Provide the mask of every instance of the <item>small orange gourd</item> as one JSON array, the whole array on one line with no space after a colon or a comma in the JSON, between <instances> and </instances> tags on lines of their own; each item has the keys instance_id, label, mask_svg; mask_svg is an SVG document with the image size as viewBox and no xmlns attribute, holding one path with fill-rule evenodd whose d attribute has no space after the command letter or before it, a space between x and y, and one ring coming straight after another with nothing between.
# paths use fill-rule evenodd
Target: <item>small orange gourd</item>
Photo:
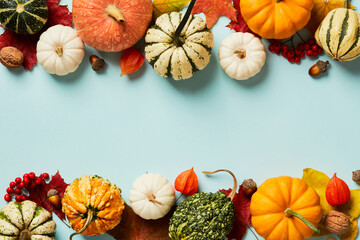
<instances>
[{"instance_id":1,"label":"small orange gourd","mask_svg":"<svg viewBox=\"0 0 360 240\"><path fill-rule=\"evenodd\" d=\"M342 205L343 204L349 201L351 195L350 190L347 184L341 179L337 177L335 173L328 183L325 194L326 196L327 202L332 206Z\"/></svg>"},{"instance_id":2,"label":"small orange gourd","mask_svg":"<svg viewBox=\"0 0 360 240\"><path fill-rule=\"evenodd\" d=\"M71 240L74 235L81 234L89 236L103 234L108 230L110 230L120 223L122 213L125 207L124 202L121 196L121 191L115 184L111 184L107 179L105 180L99 176L93 175L88 176L84 175L80 179L76 179L67 187L62 200L62 210L68 218L68 220L72 227L76 232L70 236L70 240Z\"/></svg>"},{"instance_id":3,"label":"small orange gourd","mask_svg":"<svg viewBox=\"0 0 360 240\"><path fill-rule=\"evenodd\" d=\"M303 28L304 28L310 19L311 15L311 11L314 5L314 1L312 0L241 0L240 5L241 13L244 19L251 30L266 39L282 39L290 37Z\"/></svg>"},{"instance_id":4,"label":"small orange gourd","mask_svg":"<svg viewBox=\"0 0 360 240\"><path fill-rule=\"evenodd\" d=\"M258 234L268 240L300 240L311 237L314 231L320 231L315 229L322 217L322 208L320 204L320 199L315 190L310 187L299 178L283 177L278 177L266 180L253 195L251 200L250 211L252 215L252 225Z\"/></svg>"}]
</instances>

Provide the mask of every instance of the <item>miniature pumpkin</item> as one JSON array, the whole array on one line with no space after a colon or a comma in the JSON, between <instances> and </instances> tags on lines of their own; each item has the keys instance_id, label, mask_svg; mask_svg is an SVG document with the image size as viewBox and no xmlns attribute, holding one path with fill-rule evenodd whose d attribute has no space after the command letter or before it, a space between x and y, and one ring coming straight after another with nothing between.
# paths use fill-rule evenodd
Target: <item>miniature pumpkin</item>
<instances>
[{"instance_id":1,"label":"miniature pumpkin","mask_svg":"<svg viewBox=\"0 0 360 240\"><path fill-rule=\"evenodd\" d=\"M328 13L327 15L320 25L315 34L315 38L317 42L328 56L335 60L342 61L351 61L355 59L360 56L360 14L354 10L343 8L336 8Z\"/></svg>"},{"instance_id":2,"label":"miniature pumpkin","mask_svg":"<svg viewBox=\"0 0 360 240\"><path fill-rule=\"evenodd\" d=\"M100 51L111 52L117 52L128 48L134 45L137 41L141 39L149 25L152 18L153 9L151 0L74 0L72 9L73 11L73 18L74 24L79 33L79 35L86 44Z\"/></svg>"},{"instance_id":3,"label":"miniature pumpkin","mask_svg":"<svg viewBox=\"0 0 360 240\"><path fill-rule=\"evenodd\" d=\"M195 17L189 14L193 6L190 5L184 18L184 14L177 12L173 12L169 14L164 14L157 18L155 25L148 30L145 36L146 47L145 48L145 57L147 60L153 67L156 73L163 77L171 77L175 80L187 79L193 76L195 71L204 69L210 61L211 51L214 46L214 38L212 33L207 27L206 23L199 17Z\"/></svg>"},{"instance_id":4,"label":"miniature pumpkin","mask_svg":"<svg viewBox=\"0 0 360 240\"><path fill-rule=\"evenodd\" d=\"M132 186L129 196L129 200L132 208L136 214L145 219L158 219L164 216L168 213L175 202L175 189L169 182L166 178L159 174L148 173L141 176L135 180Z\"/></svg>"},{"instance_id":5,"label":"miniature pumpkin","mask_svg":"<svg viewBox=\"0 0 360 240\"><path fill-rule=\"evenodd\" d=\"M258 234L268 240L300 240L311 237L315 231L320 231L315 229L322 217L322 208L320 204L320 198L314 189L309 186L299 178L283 177L279 177L266 180L253 195L251 199L250 210L252 217L251 221L254 228Z\"/></svg>"},{"instance_id":6,"label":"miniature pumpkin","mask_svg":"<svg viewBox=\"0 0 360 240\"><path fill-rule=\"evenodd\" d=\"M75 30L70 27L61 25L57 25L49 28L48 30L41 34L40 38L37 44L37 59L40 65L48 72L52 74L65 75L75 71L79 66L83 59L85 53L84 50L84 44L80 38Z\"/></svg>"},{"instance_id":7,"label":"miniature pumpkin","mask_svg":"<svg viewBox=\"0 0 360 240\"><path fill-rule=\"evenodd\" d=\"M125 207L124 202L121 196L121 191L115 184L111 184L109 180L105 180L99 176L93 175L88 176L84 175L79 179L75 179L66 189L62 201L62 210L68 218L68 220L72 227L77 233L71 234L70 239L77 234L81 234L90 236L93 235L104 234L107 230L111 230L120 222L123 211Z\"/></svg>"},{"instance_id":8,"label":"miniature pumpkin","mask_svg":"<svg viewBox=\"0 0 360 240\"><path fill-rule=\"evenodd\" d=\"M284 39L290 37L303 28L304 28L310 19L311 15L311 11L314 5L314 0L300 0L302 1L294 0L241 0L240 5L241 13L245 21L251 30L262 37L268 39Z\"/></svg>"},{"instance_id":9,"label":"miniature pumpkin","mask_svg":"<svg viewBox=\"0 0 360 240\"><path fill-rule=\"evenodd\" d=\"M34 202L27 200L20 203L16 202L11 202L6 205L1 209L0 214L0 239L9 240L27 240L31 239L33 240L37 239L46 240L55 240L56 223L52 220L52 216L50 212L39 206Z\"/></svg>"},{"instance_id":10,"label":"miniature pumpkin","mask_svg":"<svg viewBox=\"0 0 360 240\"><path fill-rule=\"evenodd\" d=\"M48 15L48 8L46 0L23 0L19 1L15 0L0 0L0 23L4 25L4 27L14 32L21 34L34 34L40 31L44 26L47 21Z\"/></svg>"},{"instance_id":11,"label":"miniature pumpkin","mask_svg":"<svg viewBox=\"0 0 360 240\"><path fill-rule=\"evenodd\" d=\"M261 69L265 62L266 56L265 48L261 40L250 33L237 32L230 35L230 36L223 40L219 49L219 58L221 67L223 68L228 76L237 80L245 80L257 74Z\"/></svg>"}]
</instances>

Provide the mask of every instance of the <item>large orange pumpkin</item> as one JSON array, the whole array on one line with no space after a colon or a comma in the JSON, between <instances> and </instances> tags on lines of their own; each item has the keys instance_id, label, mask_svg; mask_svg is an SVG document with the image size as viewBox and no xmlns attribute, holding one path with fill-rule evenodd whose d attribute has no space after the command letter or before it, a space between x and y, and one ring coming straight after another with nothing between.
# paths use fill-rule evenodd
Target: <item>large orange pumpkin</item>
<instances>
[{"instance_id":1,"label":"large orange pumpkin","mask_svg":"<svg viewBox=\"0 0 360 240\"><path fill-rule=\"evenodd\" d=\"M240 5L241 13L244 19L251 30L266 39L284 39L290 37L303 28L304 28L310 19L312 9L314 4L314 0L241 0Z\"/></svg>"},{"instance_id":2,"label":"large orange pumpkin","mask_svg":"<svg viewBox=\"0 0 360 240\"><path fill-rule=\"evenodd\" d=\"M252 225L258 234L268 240L301 240L312 236L318 224L322 217L322 208L320 204L320 199L315 190L310 187L299 178L283 177L267 179L258 189L251 199L250 211L252 215Z\"/></svg>"},{"instance_id":3,"label":"large orange pumpkin","mask_svg":"<svg viewBox=\"0 0 360 240\"><path fill-rule=\"evenodd\" d=\"M132 46L144 35L151 20L153 9L151 0L74 0L72 9L73 11L73 18L74 24L79 33L79 35L84 42L90 46L100 51L115 52L126 49Z\"/></svg>"}]
</instances>

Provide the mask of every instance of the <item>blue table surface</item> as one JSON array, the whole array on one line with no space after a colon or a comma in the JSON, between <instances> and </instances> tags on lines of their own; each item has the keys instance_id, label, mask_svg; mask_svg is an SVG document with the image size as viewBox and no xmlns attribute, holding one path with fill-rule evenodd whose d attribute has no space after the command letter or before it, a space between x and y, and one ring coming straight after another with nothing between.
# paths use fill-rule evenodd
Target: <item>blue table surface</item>
<instances>
[{"instance_id":1,"label":"blue table surface","mask_svg":"<svg viewBox=\"0 0 360 240\"><path fill-rule=\"evenodd\" d=\"M9 182L29 171L55 173L58 169L68 183L84 174L96 174L109 179L121 188L126 202L133 181L145 172L161 173L172 182L180 172L193 167L198 174L201 191L215 191L220 188L232 188L232 178L224 174L210 177L203 176L200 170L230 169L235 173L240 183L247 178L253 178L259 185L267 178L283 175L301 177L303 168L311 167L331 175L335 172L348 183L351 189L360 187L351 180L352 171L360 168L360 78L360 59L347 63L332 61L328 72L316 80L308 75L308 70L317 60L307 58L299 64L290 64L283 58L268 52L265 65L259 74L247 81L237 81L229 78L220 67L217 54L221 41L233 32L224 26L230 21L223 16L213 28L215 43L210 64L191 79L179 82L159 77L146 61L138 72L121 77L119 63L121 53L103 53L87 47L84 61L75 73L62 77L50 75L38 65L32 71L10 70L0 65L0 165L3 170L0 176L1 199ZM91 70L88 59L91 54L97 54L106 60L107 66L104 72L96 73ZM71 231L54 216L58 224L57 239L67 239ZM92 239L112 239L109 235L95 237L77 237ZM256 239L249 232L245 239ZM327 56L321 55L320 60L330 60ZM5 201L1 200L0 207L5 206ZM68 0L61 3L68 4L72 1Z\"/></svg>"}]
</instances>

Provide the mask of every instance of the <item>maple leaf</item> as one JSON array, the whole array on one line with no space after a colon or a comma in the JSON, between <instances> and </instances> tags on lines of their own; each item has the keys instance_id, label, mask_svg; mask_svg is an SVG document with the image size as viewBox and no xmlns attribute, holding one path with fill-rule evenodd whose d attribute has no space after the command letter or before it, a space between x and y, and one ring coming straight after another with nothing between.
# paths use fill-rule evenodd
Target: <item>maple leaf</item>
<instances>
[{"instance_id":1,"label":"maple leaf","mask_svg":"<svg viewBox=\"0 0 360 240\"><path fill-rule=\"evenodd\" d=\"M232 0L197 0L194 7L192 11L192 14L204 13L206 17L206 22L208 27L211 28L216 23L218 19L221 15L225 15L231 19L231 20L237 22L236 11L231 1Z\"/></svg>"},{"instance_id":2,"label":"maple leaf","mask_svg":"<svg viewBox=\"0 0 360 240\"><path fill-rule=\"evenodd\" d=\"M42 32L46 31L50 27L55 25L60 24L67 26L71 26L72 20L72 15L69 11L67 6L63 5L59 5L59 0L47 0L48 10L48 18L47 22L43 28L39 33L31 35L25 35L17 34L9 30L5 30L0 36L0 49L7 46L12 46L17 48L23 53L24 57L23 67L28 70L32 69L35 64L37 60L36 55L36 46Z\"/></svg>"},{"instance_id":3,"label":"maple leaf","mask_svg":"<svg viewBox=\"0 0 360 240\"><path fill-rule=\"evenodd\" d=\"M241 184L238 191L233 199L233 202L236 208L236 214L235 219L232 230L231 231L227 236L228 239L232 239L241 240L245 236L248 226L246 225L250 224L251 220L250 207L250 199L249 199L244 195L243 191L243 187ZM219 191L225 192L226 196L227 196L231 193L232 189L225 190L223 189Z\"/></svg>"},{"instance_id":4,"label":"maple leaf","mask_svg":"<svg viewBox=\"0 0 360 240\"><path fill-rule=\"evenodd\" d=\"M140 51L135 48L131 47L131 48L126 49L122 54L120 61L121 72L121 76L132 73L136 72L139 68L143 65L145 58Z\"/></svg>"},{"instance_id":5,"label":"maple leaf","mask_svg":"<svg viewBox=\"0 0 360 240\"><path fill-rule=\"evenodd\" d=\"M343 8L346 0L314 0L314 6L311 13L311 17L306 27L313 35L317 29L322 21L330 11L336 8ZM349 3L348 5L349 9L353 9L356 8Z\"/></svg>"},{"instance_id":6,"label":"maple leaf","mask_svg":"<svg viewBox=\"0 0 360 240\"><path fill-rule=\"evenodd\" d=\"M51 180L48 184L44 181L41 182L41 184L34 188L27 187L26 190L27 189L29 193L28 200L30 200L34 202L38 205L44 208L50 212L54 212L63 222L65 219L65 215L62 211L61 206L57 208L56 208L48 201L47 196L47 192L52 189L54 189L58 191L60 199L63 197L66 188L69 184L65 183L58 170L58 172L54 175L52 176Z\"/></svg>"},{"instance_id":7,"label":"maple leaf","mask_svg":"<svg viewBox=\"0 0 360 240\"><path fill-rule=\"evenodd\" d=\"M333 206L329 205L327 201L325 196L326 188L330 179L327 175L322 172L309 168L305 168L303 172L302 180L308 185L314 189L318 194L320 198L320 204L322 207L324 216L328 212L332 210L339 211L345 213L349 217L350 221L350 227L349 231L345 234L341 235L340 240L354 240L358 233L358 220L360 213L360 189L351 190L350 200L346 203L342 205L338 206ZM325 229L323 219L319 224L320 234L315 236L321 236L330 234Z\"/></svg>"},{"instance_id":8,"label":"maple leaf","mask_svg":"<svg viewBox=\"0 0 360 240\"><path fill-rule=\"evenodd\" d=\"M164 13L177 12L181 11L190 1L191 0L154 0L153 3L154 18L156 19L157 18Z\"/></svg>"},{"instance_id":9,"label":"maple leaf","mask_svg":"<svg viewBox=\"0 0 360 240\"><path fill-rule=\"evenodd\" d=\"M168 230L170 217L172 216L173 210L164 217L157 220L145 220L138 216L134 212L130 206L125 204L125 208L120 222L113 230L106 232L117 240L144 240L142 239L151 240L171 240Z\"/></svg>"},{"instance_id":10,"label":"maple leaf","mask_svg":"<svg viewBox=\"0 0 360 240\"><path fill-rule=\"evenodd\" d=\"M258 37L260 37L260 36L254 33L248 26L245 20L243 19L240 8L240 0L233 0L233 4L235 9L236 9L236 17L237 21L233 21L233 19L226 27L231 28L229 29L234 30L237 32L248 32L253 34Z\"/></svg>"}]
</instances>

